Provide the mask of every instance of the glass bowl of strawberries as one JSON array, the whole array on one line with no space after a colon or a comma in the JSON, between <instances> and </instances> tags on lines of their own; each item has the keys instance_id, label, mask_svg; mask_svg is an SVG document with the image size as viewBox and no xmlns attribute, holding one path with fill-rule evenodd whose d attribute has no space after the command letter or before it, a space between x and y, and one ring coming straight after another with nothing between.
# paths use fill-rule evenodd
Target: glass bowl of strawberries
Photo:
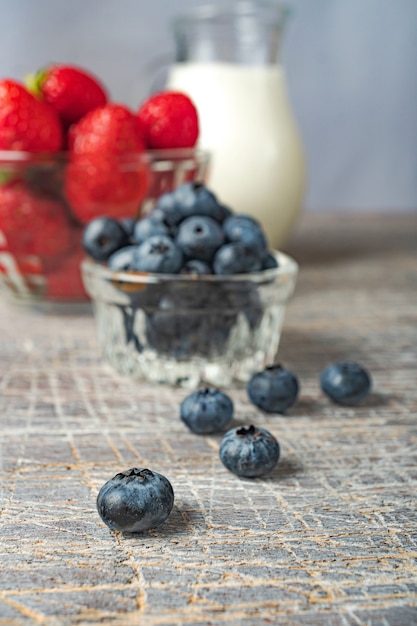
<instances>
[{"instance_id":1,"label":"glass bowl of strawberries","mask_svg":"<svg viewBox=\"0 0 417 626\"><path fill-rule=\"evenodd\" d=\"M85 254L81 244L84 226L101 214L120 220L136 219L150 211L159 196L188 181L206 181L210 155L196 147L198 136L198 115L193 103L185 94L169 91L153 95L134 110L125 105L110 100L107 90L99 80L81 67L53 65L28 78L25 84L13 79L0 80L0 290L15 302L32 305L64 305L87 302L89 298L81 279L80 264Z\"/></svg>"},{"instance_id":2,"label":"glass bowl of strawberries","mask_svg":"<svg viewBox=\"0 0 417 626\"><path fill-rule=\"evenodd\" d=\"M104 357L117 371L136 379L146 379L152 382L195 388L200 384L229 385L235 380L247 381L251 374L274 362L279 343L287 303L295 288L298 264L287 255L270 249L261 226L253 217L236 214L221 202L204 184L192 182L184 184L160 196L150 214L128 224L105 216L92 220L84 230L83 243L88 258L82 264L83 280L93 303L99 340Z\"/></svg>"}]
</instances>

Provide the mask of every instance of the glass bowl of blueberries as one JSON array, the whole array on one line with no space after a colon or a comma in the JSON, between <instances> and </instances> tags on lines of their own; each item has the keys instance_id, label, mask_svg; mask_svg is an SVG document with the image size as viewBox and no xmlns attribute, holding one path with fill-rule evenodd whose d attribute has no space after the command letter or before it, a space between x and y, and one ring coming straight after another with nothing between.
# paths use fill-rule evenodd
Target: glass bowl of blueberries
<instances>
[{"instance_id":1,"label":"glass bowl of blueberries","mask_svg":"<svg viewBox=\"0 0 417 626\"><path fill-rule=\"evenodd\" d=\"M99 340L105 359L122 374L138 379L192 388L204 383L221 386L229 385L234 381L246 382L253 373L274 361L279 343L286 305L294 290L298 271L298 264L287 255L270 249L261 225L253 217L237 214L220 202L214 193L202 182L187 182L159 197L148 214L140 219L120 220L104 216L92 220L84 229L83 244L87 257L82 264L82 275L85 288L92 301L96 320Z\"/></svg>"}]
</instances>

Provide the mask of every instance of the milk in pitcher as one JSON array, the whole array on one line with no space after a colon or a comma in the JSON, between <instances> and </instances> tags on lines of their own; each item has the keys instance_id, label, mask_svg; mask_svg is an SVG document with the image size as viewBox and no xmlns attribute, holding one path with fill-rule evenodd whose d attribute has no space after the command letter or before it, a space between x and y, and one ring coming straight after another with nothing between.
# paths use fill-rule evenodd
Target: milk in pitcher
<instances>
[{"instance_id":1,"label":"milk in pitcher","mask_svg":"<svg viewBox=\"0 0 417 626\"><path fill-rule=\"evenodd\" d=\"M234 212L250 214L260 220L273 247L278 248L287 237L301 209L305 186L305 173L303 149L288 98L283 68L278 64L253 65L221 62L181 62L171 66L168 81L168 88L180 90L188 94L197 106L200 122L200 134L199 145L211 152L212 156L208 185L217 195L219 200L230 207Z\"/></svg>"}]
</instances>

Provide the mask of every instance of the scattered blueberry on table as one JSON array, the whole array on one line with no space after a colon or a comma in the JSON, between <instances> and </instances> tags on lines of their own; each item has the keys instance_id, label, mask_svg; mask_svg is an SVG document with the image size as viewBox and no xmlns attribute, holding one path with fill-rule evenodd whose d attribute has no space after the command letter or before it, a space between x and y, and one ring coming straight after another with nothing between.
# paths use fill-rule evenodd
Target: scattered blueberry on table
<instances>
[{"instance_id":1,"label":"scattered blueberry on table","mask_svg":"<svg viewBox=\"0 0 417 626\"><path fill-rule=\"evenodd\" d=\"M117 474L103 485L97 497L97 510L104 523L114 530L131 533L143 532L159 526L169 517L174 501L174 492L170 481L162 475L147 469L132 468ZM254 478L265 476L273 470L280 458L280 446L275 436L266 429L251 424L232 428L225 433L219 446L219 457L224 466L239 477ZM182 400L180 407L180 418L191 431L197 434L212 434L222 431L230 425L234 414L234 403L226 393L216 388L205 387L191 393ZM298 395L299 387L297 377L280 365L275 365L253 375L247 386L248 396L253 403L267 413L282 412L294 403ZM336 403L350 405L358 403L369 393L371 386L371 376L361 365L351 360L333 364L323 370L320 380L322 391Z\"/></svg>"},{"instance_id":2,"label":"scattered blueberry on table","mask_svg":"<svg viewBox=\"0 0 417 626\"><path fill-rule=\"evenodd\" d=\"M320 385L322 390L333 402L344 405L353 405L359 403L369 394L371 387L371 378L367 370L358 363L351 361L345 361L332 364L325 368L322 372L320 378Z\"/></svg>"},{"instance_id":3,"label":"scattered blueberry on table","mask_svg":"<svg viewBox=\"0 0 417 626\"><path fill-rule=\"evenodd\" d=\"M209 434L218 432L223 430L229 425L233 418L234 408L233 402L227 394L215 388L207 387L198 390L187 396L182 402L180 406L180 417L190 430L198 434Z\"/></svg>"},{"instance_id":4,"label":"scattered blueberry on table","mask_svg":"<svg viewBox=\"0 0 417 626\"><path fill-rule=\"evenodd\" d=\"M112 529L123 532L135 533L150 530L165 522L171 512L174 501L174 492L171 484L165 476L147 469L132 468L117 474L103 485L99 492L97 499L97 510L104 523Z\"/></svg>"},{"instance_id":5,"label":"scattered blueberry on table","mask_svg":"<svg viewBox=\"0 0 417 626\"><path fill-rule=\"evenodd\" d=\"M295 404L299 391L299 385L298 380L294 374L278 364L267 367L263 371L255 373L248 382L247 387L248 396L252 403L266 413L282 413Z\"/></svg>"},{"instance_id":6,"label":"scattered blueberry on table","mask_svg":"<svg viewBox=\"0 0 417 626\"><path fill-rule=\"evenodd\" d=\"M271 472L279 460L280 452L280 447L278 442L272 434L265 429L250 425L231 429L225 434L221 442L219 453L220 459L226 468L233 473L239 476L251 478L259 477Z\"/></svg>"}]
</instances>

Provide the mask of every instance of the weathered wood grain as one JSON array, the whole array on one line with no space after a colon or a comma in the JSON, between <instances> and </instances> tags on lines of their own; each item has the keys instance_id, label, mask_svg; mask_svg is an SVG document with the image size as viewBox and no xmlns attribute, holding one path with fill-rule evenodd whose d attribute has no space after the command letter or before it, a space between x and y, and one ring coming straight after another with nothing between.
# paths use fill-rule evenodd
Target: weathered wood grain
<instances>
[{"instance_id":1,"label":"weathered wood grain","mask_svg":"<svg viewBox=\"0 0 417 626\"><path fill-rule=\"evenodd\" d=\"M87 315L66 317L25 312L0 302L0 423L1 429L0 624L14 626L30 624L95 624L163 626L186 625L250 626L275 623L284 626L411 626L417 623L417 446L417 221L416 217L350 217L306 216L287 248L302 264L296 294L287 311L279 359L299 375L302 390L298 404L285 416L264 416L248 403L244 389L232 388L237 422L253 422L271 430L282 444L282 459L268 479L244 480L228 473L218 459L219 436L196 436L186 431L178 417L178 406L186 391L135 383L116 374L101 362L92 318ZM95 497L102 483L118 471L134 466L148 466L168 476L175 488L176 504L167 524L140 537L124 537L107 529L96 514ZM348 408L334 406L319 392L318 379L322 366L339 359L357 359L372 372L375 392L361 407Z\"/></svg>"}]
</instances>

